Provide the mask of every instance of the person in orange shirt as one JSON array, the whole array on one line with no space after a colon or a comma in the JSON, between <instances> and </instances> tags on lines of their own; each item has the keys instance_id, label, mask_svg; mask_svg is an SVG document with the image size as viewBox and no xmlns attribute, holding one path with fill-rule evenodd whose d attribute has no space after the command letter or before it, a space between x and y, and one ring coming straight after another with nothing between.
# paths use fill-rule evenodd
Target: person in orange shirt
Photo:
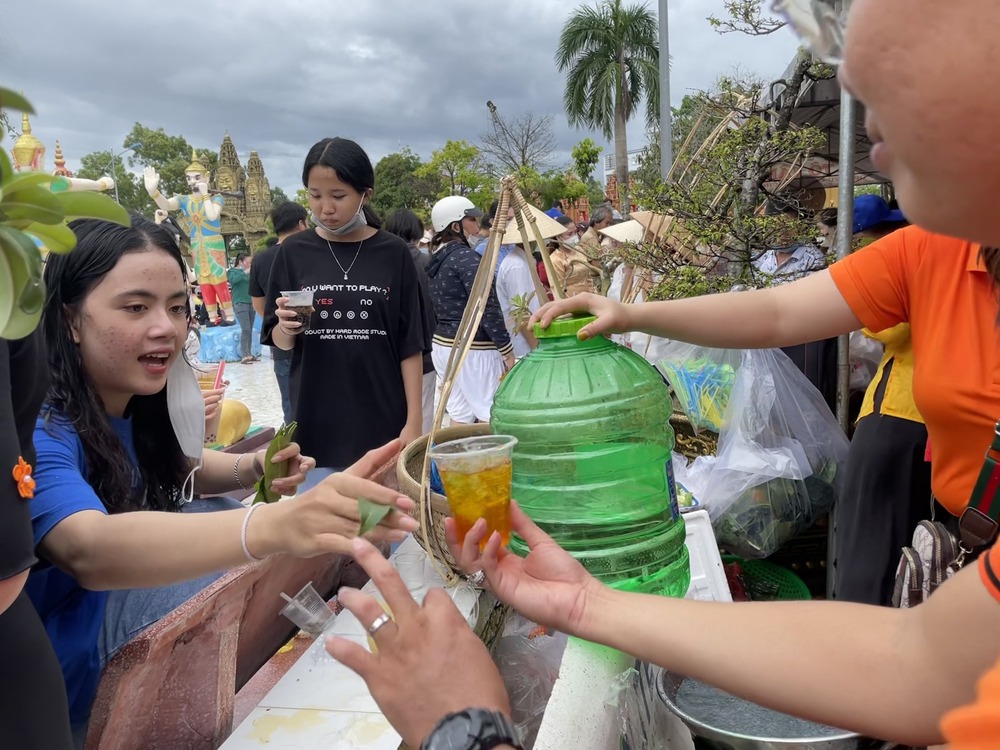
<instances>
[{"instance_id":1,"label":"person in orange shirt","mask_svg":"<svg viewBox=\"0 0 1000 750\"><path fill-rule=\"evenodd\" d=\"M726 346L775 346L867 327L879 331L908 320L914 349L914 396L934 445L933 485L942 503L954 514L966 505L1000 408L997 287L1000 282L1000 250L1000 232L995 204L1000 188L1000 150L995 147L1000 97L983 94L982 77L1000 69L994 49L1000 26L995 0L853 0L845 34L839 15L827 1L777 0L776 6L826 63L844 61L839 73L843 86L865 104L874 165L889 174L906 215L935 235L907 228L890 247L869 247L830 269L775 289L630 307L591 295L545 305L537 317L543 326L559 315L583 308L599 315L582 335L632 330ZM942 742L942 720L957 750L979 750L997 743L987 718L995 681L988 679L978 704L974 686L1000 656L1000 564L998 547L947 581L922 605L904 610L842 602L771 602L720 604L617 592L600 585L514 506L514 529L532 549L525 559L502 552L497 534L478 553L486 528L481 520L452 553L504 602L538 623L617 648L779 710L906 744L921 745ZM340 601L374 632L378 655L342 638L327 644L331 654L364 677L384 714L411 746L442 747L442 733L476 709L509 716L509 702L495 667L445 593L431 591L422 605L415 604L398 576L370 545L357 541L353 549L394 612L396 621L383 620L380 602L357 591L341 592Z\"/></svg>"}]
</instances>

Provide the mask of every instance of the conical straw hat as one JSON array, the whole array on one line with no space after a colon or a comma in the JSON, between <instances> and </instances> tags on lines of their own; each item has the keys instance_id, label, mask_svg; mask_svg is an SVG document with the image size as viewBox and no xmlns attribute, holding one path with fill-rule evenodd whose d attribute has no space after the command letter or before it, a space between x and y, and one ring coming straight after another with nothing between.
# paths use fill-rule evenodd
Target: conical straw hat
<instances>
[{"instance_id":1,"label":"conical straw hat","mask_svg":"<svg viewBox=\"0 0 1000 750\"><path fill-rule=\"evenodd\" d=\"M619 242L633 242L637 243L642 241L646 233L646 228L638 221L634 219L633 219L601 229L599 233L611 238Z\"/></svg>"},{"instance_id":2,"label":"conical straw hat","mask_svg":"<svg viewBox=\"0 0 1000 750\"><path fill-rule=\"evenodd\" d=\"M532 205L527 206L536 220L538 229L543 239L547 239L564 234L569 229L553 219ZM523 240L515 219L510 219L507 224L501 244L521 244ZM535 236L530 227L530 222L525 221L529 242L534 241Z\"/></svg>"}]
</instances>

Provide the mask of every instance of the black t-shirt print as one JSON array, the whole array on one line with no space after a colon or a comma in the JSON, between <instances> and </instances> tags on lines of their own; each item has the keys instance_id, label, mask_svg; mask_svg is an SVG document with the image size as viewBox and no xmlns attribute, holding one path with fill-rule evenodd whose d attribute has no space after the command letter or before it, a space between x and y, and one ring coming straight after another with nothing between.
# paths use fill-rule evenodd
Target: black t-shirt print
<instances>
[{"instance_id":1,"label":"black t-shirt print","mask_svg":"<svg viewBox=\"0 0 1000 750\"><path fill-rule=\"evenodd\" d=\"M285 240L276 256L268 283L262 337L265 343L272 343L271 334L277 322L275 301L282 290L312 289L314 310L308 331L297 336L293 352L291 394L299 427L296 438L305 454L315 457L320 467L345 468L367 452L399 436L406 421L407 407L400 366L402 360L428 350L431 343L425 340L417 275L407 244L397 237L381 230L361 244L328 242L313 231L299 233Z\"/></svg>"}]
</instances>

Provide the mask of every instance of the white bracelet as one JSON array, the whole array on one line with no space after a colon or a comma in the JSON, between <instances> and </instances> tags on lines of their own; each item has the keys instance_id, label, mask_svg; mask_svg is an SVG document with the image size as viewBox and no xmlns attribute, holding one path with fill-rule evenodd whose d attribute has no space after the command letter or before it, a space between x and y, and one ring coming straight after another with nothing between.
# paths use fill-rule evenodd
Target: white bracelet
<instances>
[{"instance_id":1,"label":"white bracelet","mask_svg":"<svg viewBox=\"0 0 1000 750\"><path fill-rule=\"evenodd\" d=\"M241 543L242 549L248 561L254 562L258 562L264 559L256 556L251 553L248 547L247 542L248 526L251 518L255 511L264 505L261 502L250 506L243 520L241 531Z\"/></svg>"}]
</instances>

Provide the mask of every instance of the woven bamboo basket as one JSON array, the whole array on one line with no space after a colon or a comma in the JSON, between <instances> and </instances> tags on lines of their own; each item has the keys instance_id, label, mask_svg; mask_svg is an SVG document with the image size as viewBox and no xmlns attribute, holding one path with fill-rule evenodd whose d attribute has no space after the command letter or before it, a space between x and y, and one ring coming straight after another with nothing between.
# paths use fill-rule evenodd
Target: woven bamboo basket
<instances>
[{"instance_id":1,"label":"woven bamboo basket","mask_svg":"<svg viewBox=\"0 0 1000 750\"><path fill-rule=\"evenodd\" d=\"M423 518L417 518L422 527L413 536L443 572L454 579L465 577L452 556L445 536L444 519L450 515L450 508L446 497L435 492L430 492L431 520L429 527ZM396 474L399 490L419 504L422 488L420 479L430 435L424 435L412 443L400 454L396 466ZM479 600L479 616L475 631L491 651L502 633L509 610L490 593L484 591ZM488 424L475 424L443 428L436 433L434 441L438 444L469 437L492 434Z\"/></svg>"}]
</instances>

